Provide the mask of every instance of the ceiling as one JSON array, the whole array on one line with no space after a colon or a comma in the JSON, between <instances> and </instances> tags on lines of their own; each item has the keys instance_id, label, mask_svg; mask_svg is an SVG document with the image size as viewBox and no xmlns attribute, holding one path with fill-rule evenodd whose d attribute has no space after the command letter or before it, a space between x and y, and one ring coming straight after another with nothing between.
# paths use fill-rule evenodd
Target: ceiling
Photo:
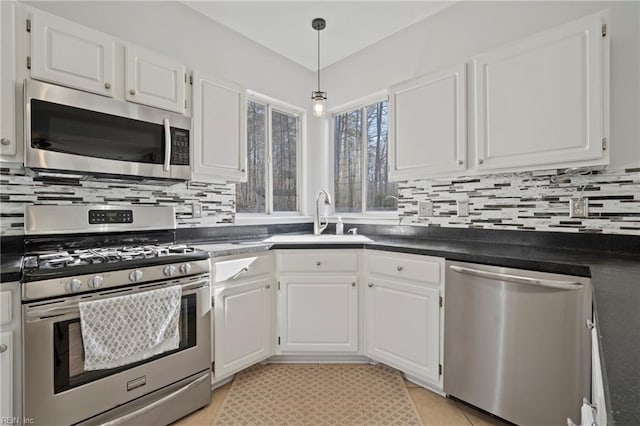
<instances>
[{"instance_id":1,"label":"ceiling","mask_svg":"<svg viewBox=\"0 0 640 426\"><path fill-rule=\"evenodd\" d=\"M183 3L210 18L242 34L252 40L276 52L313 71L317 70L317 33L311 26L312 19L318 17L326 18L327 26L320 34L321 43L320 54L321 68L326 67L362 49L454 4L453 0L445 1L230 1L183 1Z\"/></svg>"}]
</instances>

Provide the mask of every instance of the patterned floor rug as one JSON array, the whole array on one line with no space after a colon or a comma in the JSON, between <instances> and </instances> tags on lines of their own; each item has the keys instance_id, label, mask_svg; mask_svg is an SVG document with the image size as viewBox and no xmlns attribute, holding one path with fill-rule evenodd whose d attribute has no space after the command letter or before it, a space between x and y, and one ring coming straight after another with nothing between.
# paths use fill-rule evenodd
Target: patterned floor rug
<instances>
[{"instance_id":1,"label":"patterned floor rug","mask_svg":"<svg viewBox=\"0 0 640 426\"><path fill-rule=\"evenodd\" d=\"M249 425L385 425L423 425L399 372L386 366L309 364L291 365L270 364L256 366L237 374L226 399L213 424L222 426Z\"/></svg>"}]
</instances>

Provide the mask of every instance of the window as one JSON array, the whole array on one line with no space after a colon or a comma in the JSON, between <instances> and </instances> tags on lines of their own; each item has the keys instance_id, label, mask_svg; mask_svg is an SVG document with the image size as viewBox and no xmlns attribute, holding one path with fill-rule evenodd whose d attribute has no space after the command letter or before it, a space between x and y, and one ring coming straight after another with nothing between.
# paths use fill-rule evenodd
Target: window
<instances>
[{"instance_id":1,"label":"window","mask_svg":"<svg viewBox=\"0 0 640 426\"><path fill-rule=\"evenodd\" d=\"M241 213L256 213L269 214L283 212L299 212L298 162L300 133L300 121L299 114L258 100L248 100L247 121L247 183L237 184L236 197L236 212Z\"/></svg>"},{"instance_id":2,"label":"window","mask_svg":"<svg viewBox=\"0 0 640 426\"><path fill-rule=\"evenodd\" d=\"M397 207L397 184L388 181L388 101L383 101L362 107L333 115L334 145L334 195L336 212L359 213L386 211L395 211Z\"/></svg>"}]
</instances>

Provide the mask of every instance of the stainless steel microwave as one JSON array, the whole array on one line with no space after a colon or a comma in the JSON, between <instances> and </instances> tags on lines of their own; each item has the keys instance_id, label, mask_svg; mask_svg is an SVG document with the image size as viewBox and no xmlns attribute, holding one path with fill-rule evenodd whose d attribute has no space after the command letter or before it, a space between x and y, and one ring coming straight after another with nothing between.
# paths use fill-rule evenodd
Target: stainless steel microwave
<instances>
[{"instance_id":1,"label":"stainless steel microwave","mask_svg":"<svg viewBox=\"0 0 640 426\"><path fill-rule=\"evenodd\" d=\"M92 174L125 175L142 177L187 180L191 176L190 139L191 119L179 114L36 81L28 80L25 85L25 166L37 170L71 171Z\"/></svg>"}]
</instances>

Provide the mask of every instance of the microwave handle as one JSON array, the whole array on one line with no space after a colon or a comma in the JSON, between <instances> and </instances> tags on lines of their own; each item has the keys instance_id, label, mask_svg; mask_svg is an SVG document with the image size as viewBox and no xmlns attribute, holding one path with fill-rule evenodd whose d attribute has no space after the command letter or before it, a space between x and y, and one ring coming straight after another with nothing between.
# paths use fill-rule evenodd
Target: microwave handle
<instances>
[{"instance_id":1,"label":"microwave handle","mask_svg":"<svg viewBox=\"0 0 640 426\"><path fill-rule=\"evenodd\" d=\"M166 172L170 170L171 148L172 145L170 127L170 123L168 118L164 118L163 121L164 132L165 146L165 155L163 168Z\"/></svg>"}]
</instances>

